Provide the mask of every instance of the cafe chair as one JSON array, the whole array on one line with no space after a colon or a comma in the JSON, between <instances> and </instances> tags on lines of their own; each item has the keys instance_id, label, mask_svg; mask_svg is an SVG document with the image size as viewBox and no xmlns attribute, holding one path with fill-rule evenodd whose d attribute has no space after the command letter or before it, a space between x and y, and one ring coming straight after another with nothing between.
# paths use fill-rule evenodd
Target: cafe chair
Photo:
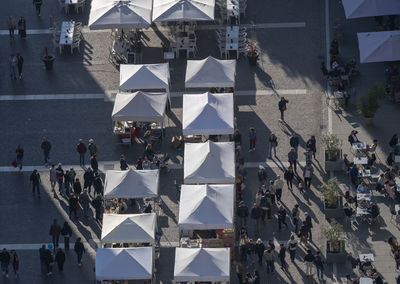
<instances>
[{"instance_id":1,"label":"cafe chair","mask_svg":"<svg viewBox=\"0 0 400 284\"><path fill-rule=\"evenodd\" d=\"M74 38L72 43L71 46L71 54L73 54L73 50L76 48L80 54L80 40L81 42L80 38Z\"/></svg>"}]
</instances>

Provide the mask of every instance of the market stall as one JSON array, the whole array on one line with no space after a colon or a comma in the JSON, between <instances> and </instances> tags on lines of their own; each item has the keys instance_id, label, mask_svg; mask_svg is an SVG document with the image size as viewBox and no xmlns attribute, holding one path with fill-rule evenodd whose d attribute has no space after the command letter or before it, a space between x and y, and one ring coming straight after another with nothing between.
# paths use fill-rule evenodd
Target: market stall
<instances>
[{"instance_id":1,"label":"market stall","mask_svg":"<svg viewBox=\"0 0 400 284\"><path fill-rule=\"evenodd\" d=\"M101 237L101 242L104 247L109 247L113 245L125 246L128 245L129 247L138 246L143 246L143 244L155 244L155 233L157 225L156 214L152 213L146 213L144 214L103 214L103 219Z\"/></svg>"},{"instance_id":2,"label":"market stall","mask_svg":"<svg viewBox=\"0 0 400 284\"><path fill-rule=\"evenodd\" d=\"M152 18L154 22L177 22L200 21L214 21L214 16L215 0L204 0L200 2L193 0L153 0L153 16Z\"/></svg>"},{"instance_id":3,"label":"market stall","mask_svg":"<svg viewBox=\"0 0 400 284\"><path fill-rule=\"evenodd\" d=\"M391 61L400 61L400 31L382 31L380 32L357 33L359 45L360 59L360 63L380 62Z\"/></svg>"},{"instance_id":4,"label":"market stall","mask_svg":"<svg viewBox=\"0 0 400 284\"><path fill-rule=\"evenodd\" d=\"M203 184L205 185L182 185L179 207L179 219L178 224L181 231L181 246L188 247L233 247L234 243L234 213L235 193L233 184L215 185Z\"/></svg>"},{"instance_id":5,"label":"market stall","mask_svg":"<svg viewBox=\"0 0 400 284\"><path fill-rule=\"evenodd\" d=\"M167 94L165 93L150 94L139 91L134 93L118 93L116 97L112 114L112 120L114 123L113 132L119 136L123 144L131 144L134 136L138 136L150 130L150 144L154 140L161 139L164 127L164 118L167 101Z\"/></svg>"},{"instance_id":6,"label":"market stall","mask_svg":"<svg viewBox=\"0 0 400 284\"><path fill-rule=\"evenodd\" d=\"M154 247L138 247L136 248L98 248L96 253L95 268L96 280L100 281L109 280L107 281L117 280L121 281L136 280L141 280L140 283L152 283L154 264Z\"/></svg>"},{"instance_id":7,"label":"market stall","mask_svg":"<svg viewBox=\"0 0 400 284\"><path fill-rule=\"evenodd\" d=\"M182 122L183 134L184 136L209 135L232 135L234 131L234 110L233 95L232 93L220 94L207 93L201 94L183 94L183 109Z\"/></svg>"},{"instance_id":8,"label":"market stall","mask_svg":"<svg viewBox=\"0 0 400 284\"><path fill-rule=\"evenodd\" d=\"M185 82L185 88L229 88L233 89L235 86L236 64L236 60L220 60L216 59L211 56L209 56L202 60L188 60L187 64Z\"/></svg>"},{"instance_id":9,"label":"market stall","mask_svg":"<svg viewBox=\"0 0 400 284\"><path fill-rule=\"evenodd\" d=\"M371 17L389 15L396 15L400 14L400 1L396 0L383 0L385 1L379 0L343 0L342 2L344 9L347 20L348 19L352 18Z\"/></svg>"},{"instance_id":10,"label":"market stall","mask_svg":"<svg viewBox=\"0 0 400 284\"><path fill-rule=\"evenodd\" d=\"M204 143L185 143L184 156L184 184L205 184L209 183L224 184L233 184L235 181L235 157L234 142L216 142L208 141Z\"/></svg>"},{"instance_id":11,"label":"market stall","mask_svg":"<svg viewBox=\"0 0 400 284\"><path fill-rule=\"evenodd\" d=\"M174 278L175 282L188 282L190 283L203 281L216 282L230 282L230 248L176 248L175 255Z\"/></svg>"}]
</instances>

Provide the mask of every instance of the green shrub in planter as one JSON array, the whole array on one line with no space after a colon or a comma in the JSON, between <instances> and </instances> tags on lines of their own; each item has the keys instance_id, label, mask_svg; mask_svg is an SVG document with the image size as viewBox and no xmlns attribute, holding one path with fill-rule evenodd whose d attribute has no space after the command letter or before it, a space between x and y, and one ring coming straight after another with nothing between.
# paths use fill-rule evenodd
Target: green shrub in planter
<instances>
[{"instance_id":1,"label":"green shrub in planter","mask_svg":"<svg viewBox=\"0 0 400 284\"><path fill-rule=\"evenodd\" d=\"M343 226L333 219L331 222L329 227L327 227L323 228L323 231L329 245L329 252L340 252L342 248L341 243L343 236L344 231Z\"/></svg>"},{"instance_id":2,"label":"green shrub in planter","mask_svg":"<svg viewBox=\"0 0 400 284\"><path fill-rule=\"evenodd\" d=\"M385 91L383 85L380 83L376 83L374 86L368 89L367 93L363 94L360 98L360 102L358 110L360 115L365 118L373 118L378 110L380 106L379 103L379 99L381 99L385 97Z\"/></svg>"},{"instance_id":3,"label":"green shrub in planter","mask_svg":"<svg viewBox=\"0 0 400 284\"><path fill-rule=\"evenodd\" d=\"M337 208L339 202L339 198L342 194L342 192L339 186L339 181L335 178L330 178L327 183L320 186L319 189L322 191L324 199L327 205L327 208Z\"/></svg>"},{"instance_id":4,"label":"green shrub in planter","mask_svg":"<svg viewBox=\"0 0 400 284\"><path fill-rule=\"evenodd\" d=\"M336 135L328 133L326 133L321 136L321 141L324 146L325 151L328 157L328 160L333 161L335 161L339 155L342 146L342 142Z\"/></svg>"}]
</instances>

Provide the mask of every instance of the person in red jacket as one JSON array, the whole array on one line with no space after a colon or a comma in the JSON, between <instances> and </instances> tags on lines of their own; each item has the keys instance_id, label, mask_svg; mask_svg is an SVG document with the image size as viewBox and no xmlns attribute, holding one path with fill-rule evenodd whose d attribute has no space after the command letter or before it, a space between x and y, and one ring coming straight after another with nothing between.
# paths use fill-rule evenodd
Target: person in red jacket
<instances>
[{"instance_id":1,"label":"person in red jacket","mask_svg":"<svg viewBox=\"0 0 400 284\"><path fill-rule=\"evenodd\" d=\"M79 143L77 145L76 149L79 154L80 160L80 165L83 166L85 165L85 160L84 162L85 156L86 151L87 153L87 148L85 144L84 144L82 139L79 139Z\"/></svg>"}]
</instances>

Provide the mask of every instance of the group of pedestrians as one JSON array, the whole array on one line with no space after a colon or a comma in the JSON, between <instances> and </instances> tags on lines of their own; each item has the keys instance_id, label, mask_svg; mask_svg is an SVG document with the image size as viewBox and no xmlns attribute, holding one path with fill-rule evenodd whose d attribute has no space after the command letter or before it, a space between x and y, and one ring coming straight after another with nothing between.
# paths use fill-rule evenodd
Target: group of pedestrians
<instances>
[{"instance_id":1,"label":"group of pedestrians","mask_svg":"<svg viewBox=\"0 0 400 284\"><path fill-rule=\"evenodd\" d=\"M18 278L19 264L19 257L16 251L14 250L9 251L5 248L3 248L3 249L0 253L0 261L3 277L9 278L9 268L11 264L14 274L15 278Z\"/></svg>"}]
</instances>

